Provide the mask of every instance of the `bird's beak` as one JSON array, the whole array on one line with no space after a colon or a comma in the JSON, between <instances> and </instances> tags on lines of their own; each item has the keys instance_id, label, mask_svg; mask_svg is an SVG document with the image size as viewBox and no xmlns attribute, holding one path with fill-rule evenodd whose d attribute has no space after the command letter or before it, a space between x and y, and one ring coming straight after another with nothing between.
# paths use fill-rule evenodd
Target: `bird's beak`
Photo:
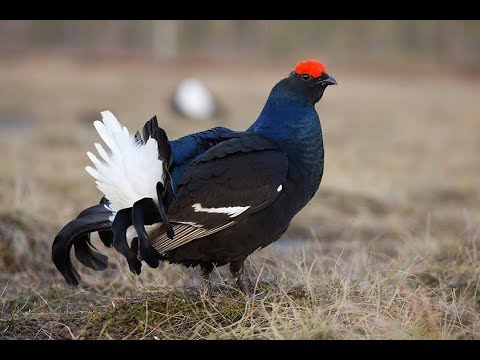
<instances>
[{"instance_id":1,"label":"bird's beak","mask_svg":"<svg viewBox=\"0 0 480 360\"><path fill-rule=\"evenodd\" d=\"M321 80L317 83L320 85L328 86L329 85L338 85L336 80L331 76L329 74L328 78Z\"/></svg>"}]
</instances>

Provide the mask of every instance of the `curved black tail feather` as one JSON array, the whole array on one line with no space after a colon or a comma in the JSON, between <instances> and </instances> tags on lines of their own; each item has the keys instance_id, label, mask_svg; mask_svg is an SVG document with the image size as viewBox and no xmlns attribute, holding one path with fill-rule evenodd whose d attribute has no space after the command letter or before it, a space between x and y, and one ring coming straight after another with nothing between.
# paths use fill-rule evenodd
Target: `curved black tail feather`
<instances>
[{"instance_id":1,"label":"curved black tail feather","mask_svg":"<svg viewBox=\"0 0 480 360\"><path fill-rule=\"evenodd\" d=\"M75 254L78 260L86 266L98 271L103 270L107 267L108 262L108 258L96 250L90 242L90 233L97 231L103 232L103 242L108 244L111 228L111 223L109 219L112 213L105 207L103 201L99 204L91 207L81 212L77 218L71 221L61 229L55 238L52 247L52 259L56 267L62 274L69 285L79 285L80 276L73 266L70 256L71 247L75 246Z\"/></svg>"},{"instance_id":2,"label":"curved black tail feather","mask_svg":"<svg viewBox=\"0 0 480 360\"><path fill-rule=\"evenodd\" d=\"M128 228L132 225L132 206L118 211L112 224L112 230L114 237L113 246L117 252L118 252L126 258L130 269L134 274L139 275L141 272L141 261L138 260L137 256L137 252L133 252L133 245L131 249L128 245L126 232Z\"/></svg>"},{"instance_id":3,"label":"curved black tail feather","mask_svg":"<svg viewBox=\"0 0 480 360\"><path fill-rule=\"evenodd\" d=\"M149 238L145 229L145 225L151 225L161 221L157 206L151 198L143 198L135 203L132 208L132 223L138 235L138 245L141 257L150 267L154 268L158 267L160 256L156 250L152 247L150 238Z\"/></svg>"},{"instance_id":4,"label":"curved black tail feather","mask_svg":"<svg viewBox=\"0 0 480 360\"><path fill-rule=\"evenodd\" d=\"M173 195L172 181L169 170L173 160L171 152L171 146L166 133L163 129L158 126L158 122L156 116L155 116L146 122L142 130L143 134L143 141L146 142L151 137L157 141L158 147L158 157L163 163L163 171L166 175L164 181L162 192L162 199L165 209L168 209L171 201L172 193ZM139 132L134 136L142 141ZM157 193L158 191L158 183L157 185Z\"/></svg>"}]
</instances>

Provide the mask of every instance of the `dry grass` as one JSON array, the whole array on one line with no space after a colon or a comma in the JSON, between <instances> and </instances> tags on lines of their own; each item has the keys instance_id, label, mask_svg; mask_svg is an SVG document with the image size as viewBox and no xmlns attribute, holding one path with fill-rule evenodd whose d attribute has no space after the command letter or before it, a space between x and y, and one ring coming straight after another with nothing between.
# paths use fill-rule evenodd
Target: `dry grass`
<instances>
[{"instance_id":1,"label":"dry grass","mask_svg":"<svg viewBox=\"0 0 480 360\"><path fill-rule=\"evenodd\" d=\"M100 195L83 168L89 161L85 155L97 138L91 124L101 110L109 108L133 130L156 113L171 138L219 124L236 129L245 128L257 115L273 83L289 69L260 67L254 69L237 65L210 67L187 64L180 66L125 64L75 64L47 58L15 63L0 63L0 202L0 339L62 338L93 339L113 338L204 339L234 338L291 339L480 339L480 256L480 160L480 105L478 98L480 83L460 74L426 74L409 72L406 77L329 68L341 86L328 90L324 100L317 107L322 119L326 144L326 174L316 197L295 219L283 240L250 256L250 275L255 284L255 297L250 300L237 292L224 268L217 269L215 300L209 300L195 290L199 288L196 270L167 265L155 270L145 268L140 277L132 277L124 261L110 249L101 249L110 259L109 270L99 274L78 265L83 281L80 288L68 288L50 261L50 245L57 231L78 212L97 201ZM193 73L210 83L231 110L229 118L199 123L185 122L169 113L166 101L176 80ZM10 126L7 120L14 115L25 120L24 126Z\"/></svg>"}]
</instances>

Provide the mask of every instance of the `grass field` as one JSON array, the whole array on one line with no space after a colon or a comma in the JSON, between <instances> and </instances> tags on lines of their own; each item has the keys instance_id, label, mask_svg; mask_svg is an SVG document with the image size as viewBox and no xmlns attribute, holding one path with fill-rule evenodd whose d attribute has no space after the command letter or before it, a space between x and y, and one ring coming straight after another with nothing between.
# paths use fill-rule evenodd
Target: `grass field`
<instances>
[{"instance_id":1,"label":"grass field","mask_svg":"<svg viewBox=\"0 0 480 360\"><path fill-rule=\"evenodd\" d=\"M214 66L189 64L173 65L90 63L77 64L49 57L22 61L0 61L0 281L0 339L352 339L480 339L480 107L478 78L461 73L414 71L391 73L327 67L340 86L329 88L317 108L323 124L326 153L325 174L319 190L312 201L299 213L282 239L249 257L249 272L255 284L255 296L250 299L237 292L224 268L217 269L214 301L199 293L198 271L165 264L156 269L143 268L141 276L132 277L124 260L110 249L102 248L96 234L93 241L109 259L109 269L99 274L76 263L83 280L78 288L69 288L54 267L50 257L51 242L60 228L85 208L100 200L100 194L84 167L89 163L86 153L99 139L91 123L100 117L99 112L108 108L133 131L155 114L171 139L216 125L242 130L257 117L272 86L291 68L226 64ZM184 76L194 74L208 83L229 109L229 117L201 122L189 122L170 114L167 102L173 87Z\"/></svg>"}]
</instances>

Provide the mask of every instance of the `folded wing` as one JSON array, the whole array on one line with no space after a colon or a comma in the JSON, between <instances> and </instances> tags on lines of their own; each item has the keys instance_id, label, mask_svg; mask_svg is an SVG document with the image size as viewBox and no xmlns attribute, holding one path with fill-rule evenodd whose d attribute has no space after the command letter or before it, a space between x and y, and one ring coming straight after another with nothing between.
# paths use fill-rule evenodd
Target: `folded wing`
<instances>
[{"instance_id":1,"label":"folded wing","mask_svg":"<svg viewBox=\"0 0 480 360\"><path fill-rule=\"evenodd\" d=\"M178 186L177 199L172 202L168 212L168 216L173 227L175 235L171 240L166 234L162 225L152 239L152 246L161 254L174 249L191 241L202 238L222 230L233 225L246 216L257 212L268 206L277 199L285 183L288 169L288 160L286 156L277 146L261 136L243 133L222 142L207 151L190 164Z\"/></svg>"}]
</instances>

